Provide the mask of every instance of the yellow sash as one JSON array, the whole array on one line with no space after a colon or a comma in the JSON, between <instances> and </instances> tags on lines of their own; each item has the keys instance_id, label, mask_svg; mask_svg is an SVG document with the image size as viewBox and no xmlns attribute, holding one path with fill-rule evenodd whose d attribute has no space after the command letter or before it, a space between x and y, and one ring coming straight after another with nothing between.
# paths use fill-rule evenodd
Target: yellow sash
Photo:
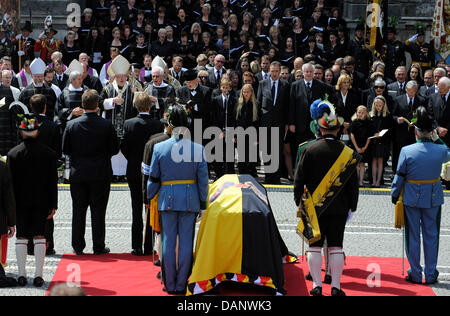
<instances>
[{"instance_id":1,"label":"yellow sash","mask_svg":"<svg viewBox=\"0 0 450 316\"><path fill-rule=\"evenodd\" d=\"M399 198L395 206L395 221L394 226L396 229L400 229L404 226L405 222L404 209L403 196L404 192L404 188L402 188ZM432 180L410 180L408 179L404 180L408 183L421 184L426 184L435 183L440 181L440 177Z\"/></svg>"},{"instance_id":2,"label":"yellow sash","mask_svg":"<svg viewBox=\"0 0 450 316\"><path fill-rule=\"evenodd\" d=\"M321 182L312 195L306 190L301 202L300 203L298 213L297 213L300 218L297 228L297 233L309 244L313 244L321 239L321 235L318 218L321 215L316 213L316 207L322 207L326 199L331 197L335 194L329 190L333 187L340 187L344 184L341 181L340 176L349 166L356 163L356 159L353 159L354 151L346 146L343 150L338 158Z\"/></svg>"},{"instance_id":3,"label":"yellow sash","mask_svg":"<svg viewBox=\"0 0 450 316\"><path fill-rule=\"evenodd\" d=\"M162 186L173 185L190 184L195 184L196 182L196 180L176 180L174 181L165 181L161 183Z\"/></svg>"},{"instance_id":4,"label":"yellow sash","mask_svg":"<svg viewBox=\"0 0 450 316\"><path fill-rule=\"evenodd\" d=\"M150 206L148 211L150 212L149 223L149 224L153 229L153 231L157 232L161 232L161 227L159 217L158 204L159 192L150 202Z\"/></svg>"}]
</instances>

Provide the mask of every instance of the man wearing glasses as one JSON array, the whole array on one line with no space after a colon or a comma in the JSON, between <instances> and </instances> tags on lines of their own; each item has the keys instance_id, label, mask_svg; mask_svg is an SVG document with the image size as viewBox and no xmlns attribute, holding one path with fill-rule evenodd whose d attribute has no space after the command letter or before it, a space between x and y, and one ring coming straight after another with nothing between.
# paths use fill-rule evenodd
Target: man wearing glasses
<instances>
[{"instance_id":1,"label":"man wearing glasses","mask_svg":"<svg viewBox=\"0 0 450 316\"><path fill-rule=\"evenodd\" d=\"M175 97L176 93L174 87L170 84L164 81L165 72L167 65L162 58L158 56L153 59L152 65L152 81L145 88L144 92L149 95L152 102L152 105L150 110L150 114L153 119L161 119L165 111L165 101L170 97Z\"/></svg>"},{"instance_id":2,"label":"man wearing glasses","mask_svg":"<svg viewBox=\"0 0 450 316\"><path fill-rule=\"evenodd\" d=\"M217 54L214 60L214 66L213 68L208 70L210 88L215 88L219 87L222 76L226 73L226 69L224 68L225 58L223 55L219 54L218 56Z\"/></svg>"}]
</instances>

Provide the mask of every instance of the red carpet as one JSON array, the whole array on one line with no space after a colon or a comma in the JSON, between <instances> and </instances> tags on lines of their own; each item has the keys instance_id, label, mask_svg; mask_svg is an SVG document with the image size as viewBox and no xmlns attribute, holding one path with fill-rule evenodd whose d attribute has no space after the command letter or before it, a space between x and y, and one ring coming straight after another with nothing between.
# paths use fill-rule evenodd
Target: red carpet
<instances>
[{"instance_id":1,"label":"red carpet","mask_svg":"<svg viewBox=\"0 0 450 316\"><path fill-rule=\"evenodd\" d=\"M47 294L55 284L75 281L78 274L81 285L89 296L164 296L168 294L163 292L161 282L155 277L159 269L152 264L151 257L136 257L129 254L112 254L97 256L90 255L80 256L67 254L62 257ZM434 292L428 285L416 285L406 282L401 274L401 258L357 257L347 257L341 284L343 290L350 296L435 296ZM308 271L307 262L299 264L285 264L285 288L288 292L287 296L307 296L312 287L312 282L306 281L304 277ZM268 291L262 287L231 283L219 285L219 295L227 296L231 295L248 296L267 295ZM330 286L325 284L323 288L324 295L330 295ZM381 271L379 277L374 276L375 271Z\"/></svg>"}]
</instances>

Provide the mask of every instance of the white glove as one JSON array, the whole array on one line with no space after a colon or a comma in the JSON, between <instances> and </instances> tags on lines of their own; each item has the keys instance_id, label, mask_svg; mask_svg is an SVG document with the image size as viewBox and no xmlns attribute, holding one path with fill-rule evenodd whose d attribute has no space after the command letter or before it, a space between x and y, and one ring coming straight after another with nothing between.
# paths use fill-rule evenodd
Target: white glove
<instances>
[{"instance_id":1,"label":"white glove","mask_svg":"<svg viewBox=\"0 0 450 316\"><path fill-rule=\"evenodd\" d=\"M196 222L198 223L201 222L202 219L206 211L207 210L200 210L199 214L198 214Z\"/></svg>"},{"instance_id":2,"label":"white glove","mask_svg":"<svg viewBox=\"0 0 450 316\"><path fill-rule=\"evenodd\" d=\"M25 54L25 52L23 51L19 51L17 52L18 56L24 56Z\"/></svg>"},{"instance_id":3,"label":"white glove","mask_svg":"<svg viewBox=\"0 0 450 316\"><path fill-rule=\"evenodd\" d=\"M351 221L353 217L353 213L351 209L350 209L348 213L347 222L346 220L347 223Z\"/></svg>"},{"instance_id":4,"label":"white glove","mask_svg":"<svg viewBox=\"0 0 450 316\"><path fill-rule=\"evenodd\" d=\"M408 39L409 42L415 42L417 40L418 36L418 34L413 35L411 38Z\"/></svg>"}]
</instances>

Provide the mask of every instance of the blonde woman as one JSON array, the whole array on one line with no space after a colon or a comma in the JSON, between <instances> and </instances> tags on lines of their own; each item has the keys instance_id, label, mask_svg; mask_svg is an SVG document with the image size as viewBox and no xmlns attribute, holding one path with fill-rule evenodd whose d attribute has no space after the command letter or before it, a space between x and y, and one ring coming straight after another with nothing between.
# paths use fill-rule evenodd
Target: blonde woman
<instances>
[{"instance_id":1,"label":"blonde woman","mask_svg":"<svg viewBox=\"0 0 450 316\"><path fill-rule=\"evenodd\" d=\"M235 118L236 118L235 127L242 127L244 130L250 127L257 129L259 120L259 109L254 90L251 84L245 84L241 90L236 109ZM249 143L250 139L247 135L245 141L245 146L239 146L238 147L238 169L240 174L250 174L255 177L257 177L256 166L256 162L257 156L252 159L249 158L250 148L254 148L258 144L256 139L252 144ZM245 150L239 151L240 147Z\"/></svg>"},{"instance_id":2,"label":"blonde woman","mask_svg":"<svg viewBox=\"0 0 450 316\"><path fill-rule=\"evenodd\" d=\"M389 131L384 136L373 139L372 146L372 177L373 181L372 186L379 187L383 178L384 164L384 159L388 159L390 152L390 135L394 125L394 122L392 116L389 112L387 106L386 99L381 96L376 96L373 102L370 114L375 134L377 137L381 131L386 129Z\"/></svg>"},{"instance_id":3,"label":"blonde woman","mask_svg":"<svg viewBox=\"0 0 450 316\"><path fill-rule=\"evenodd\" d=\"M360 186L363 186L363 182L365 174L365 164L370 162L370 154L369 147L370 141L369 137L374 135L372 123L371 123L369 114L365 106L360 105L352 118L352 122L349 127L348 130L350 134L351 144L354 149L363 157L357 169L359 181Z\"/></svg>"}]
</instances>

